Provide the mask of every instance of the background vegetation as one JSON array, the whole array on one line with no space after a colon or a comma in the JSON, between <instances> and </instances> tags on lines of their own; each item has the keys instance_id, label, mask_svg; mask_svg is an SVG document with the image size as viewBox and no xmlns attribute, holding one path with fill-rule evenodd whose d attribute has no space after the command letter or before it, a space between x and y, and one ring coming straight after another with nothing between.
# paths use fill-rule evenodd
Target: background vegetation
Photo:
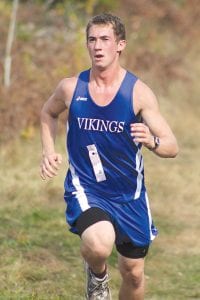
<instances>
[{"instance_id":1,"label":"background vegetation","mask_svg":"<svg viewBox=\"0 0 200 300\"><path fill-rule=\"evenodd\" d=\"M199 120L200 110L199 102L200 50L199 30L200 26L200 8L198 0L155 1L151 0L135 0L113 1L100 0L36 1L20 1L17 18L16 36L12 51L12 75L10 88L4 88L2 79L0 85L0 161L1 165L0 178L0 300L35 299L45 300L68 299L83 299L84 279L82 262L79 256L79 239L69 233L65 224L63 193L63 181L67 166L67 159L63 164L61 172L55 179L45 182L41 181L38 174L40 157L39 124L38 118L41 107L61 78L73 75L90 65L85 46L85 27L89 17L102 11L111 11L121 16L127 27L128 46L121 58L123 66L134 72L150 85L158 97L162 112L174 130L180 145L180 155L174 160L163 160L152 155L149 151L144 151L146 167L146 182L151 200L151 205L155 221L159 229L160 235L155 241L146 260L147 299L200 299L199 279L199 251L200 245L198 237L199 222L200 146L200 124ZM0 71L3 76L3 65L8 28L10 20L12 1L1 0L0 5ZM109 262L113 299L117 299L117 292L120 282L117 266L117 257L114 249ZM66 114L62 115L60 123L60 134L57 140L57 149L65 156L65 138L64 134Z\"/></svg>"}]
</instances>

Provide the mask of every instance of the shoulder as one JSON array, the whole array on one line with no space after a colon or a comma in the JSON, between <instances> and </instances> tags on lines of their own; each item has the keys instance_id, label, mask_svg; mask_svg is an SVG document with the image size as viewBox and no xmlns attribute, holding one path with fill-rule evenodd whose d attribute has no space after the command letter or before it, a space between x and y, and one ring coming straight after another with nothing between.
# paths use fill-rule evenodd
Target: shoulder
<instances>
[{"instance_id":1,"label":"shoulder","mask_svg":"<svg viewBox=\"0 0 200 300\"><path fill-rule=\"evenodd\" d=\"M133 90L134 96L134 108L137 113L138 113L147 108L151 108L150 107L154 108L158 107L158 104L157 99L154 93L150 87L142 81L139 79L138 79L135 84L134 91Z\"/></svg>"},{"instance_id":2,"label":"shoulder","mask_svg":"<svg viewBox=\"0 0 200 300\"><path fill-rule=\"evenodd\" d=\"M63 78L58 84L55 90L55 96L63 101L68 108L70 104L72 99L73 95L78 79L78 75L73 77L67 78Z\"/></svg>"}]
</instances>

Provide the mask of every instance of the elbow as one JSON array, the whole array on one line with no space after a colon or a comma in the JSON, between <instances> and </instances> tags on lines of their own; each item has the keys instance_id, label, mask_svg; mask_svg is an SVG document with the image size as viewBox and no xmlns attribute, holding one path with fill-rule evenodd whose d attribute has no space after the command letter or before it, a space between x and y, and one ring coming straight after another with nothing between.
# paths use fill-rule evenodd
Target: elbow
<instances>
[{"instance_id":1,"label":"elbow","mask_svg":"<svg viewBox=\"0 0 200 300\"><path fill-rule=\"evenodd\" d=\"M43 120L45 117L47 113L46 111L46 107L45 103L42 107L42 109L41 109L39 117L40 117L40 120Z\"/></svg>"},{"instance_id":2,"label":"elbow","mask_svg":"<svg viewBox=\"0 0 200 300\"><path fill-rule=\"evenodd\" d=\"M178 155L179 151L179 146L176 138L174 137L175 138L171 139L171 143L168 145L170 146L169 149L169 156L167 157L171 158L174 158Z\"/></svg>"},{"instance_id":3,"label":"elbow","mask_svg":"<svg viewBox=\"0 0 200 300\"><path fill-rule=\"evenodd\" d=\"M171 154L169 157L170 158L174 158L178 155L178 151L175 152L175 151L172 153Z\"/></svg>"},{"instance_id":4,"label":"elbow","mask_svg":"<svg viewBox=\"0 0 200 300\"><path fill-rule=\"evenodd\" d=\"M40 115L40 120L41 122L45 121L44 122L48 120L54 120L58 118L58 116L46 108L46 106L44 105L41 110Z\"/></svg>"},{"instance_id":5,"label":"elbow","mask_svg":"<svg viewBox=\"0 0 200 300\"><path fill-rule=\"evenodd\" d=\"M45 114L44 115L44 111L43 108L40 112L40 115L39 116L41 121L43 119Z\"/></svg>"},{"instance_id":6,"label":"elbow","mask_svg":"<svg viewBox=\"0 0 200 300\"><path fill-rule=\"evenodd\" d=\"M178 155L179 151L179 148L177 143L176 143L172 145L169 146L171 147L169 147L162 152L157 152L156 154L161 157L164 158L174 158Z\"/></svg>"},{"instance_id":7,"label":"elbow","mask_svg":"<svg viewBox=\"0 0 200 300\"><path fill-rule=\"evenodd\" d=\"M48 117L47 113L42 109L40 113L40 117L39 115L40 119L41 124L42 123L46 121Z\"/></svg>"},{"instance_id":8,"label":"elbow","mask_svg":"<svg viewBox=\"0 0 200 300\"><path fill-rule=\"evenodd\" d=\"M176 143L172 149L170 153L169 158L174 158L178 155L179 151L179 147L177 143Z\"/></svg>"}]
</instances>

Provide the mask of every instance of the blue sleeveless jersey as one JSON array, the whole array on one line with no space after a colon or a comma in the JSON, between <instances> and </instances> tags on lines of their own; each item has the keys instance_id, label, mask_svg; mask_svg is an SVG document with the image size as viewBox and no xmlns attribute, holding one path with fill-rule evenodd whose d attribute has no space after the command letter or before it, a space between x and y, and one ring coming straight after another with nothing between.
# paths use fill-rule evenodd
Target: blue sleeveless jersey
<instances>
[{"instance_id":1,"label":"blue sleeveless jersey","mask_svg":"<svg viewBox=\"0 0 200 300\"><path fill-rule=\"evenodd\" d=\"M144 177L143 160L141 152L141 144L135 143L130 134L130 124L140 121L139 117L134 114L133 105L133 89L137 79L133 74L127 71L119 89L113 100L107 106L100 106L95 103L90 95L88 88L90 69L81 73L79 76L69 111L68 124L67 144L69 163L69 169L65 181L65 190L68 195L73 194L80 198L84 202L84 195L91 194L103 197L109 201L113 201L121 203L140 198L141 193L145 192Z\"/></svg>"}]
</instances>

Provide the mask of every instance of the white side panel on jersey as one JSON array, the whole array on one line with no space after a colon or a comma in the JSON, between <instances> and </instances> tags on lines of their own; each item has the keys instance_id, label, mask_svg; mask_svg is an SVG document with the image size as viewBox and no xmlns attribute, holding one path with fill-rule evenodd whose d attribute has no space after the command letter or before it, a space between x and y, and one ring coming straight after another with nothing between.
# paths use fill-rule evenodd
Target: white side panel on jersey
<instances>
[{"instance_id":1,"label":"white side panel on jersey","mask_svg":"<svg viewBox=\"0 0 200 300\"><path fill-rule=\"evenodd\" d=\"M76 191L72 193L77 197L79 203L82 210L83 211L84 211L91 207L89 206L87 197L84 191L84 189L81 185L79 179L79 178L75 172L75 171L74 167L70 164L70 169L72 177L72 182L74 186L76 189Z\"/></svg>"},{"instance_id":2,"label":"white side panel on jersey","mask_svg":"<svg viewBox=\"0 0 200 300\"><path fill-rule=\"evenodd\" d=\"M93 169L97 182L105 181L106 179L106 178L103 167L102 163L97 150L96 146L93 143L92 145L88 145L87 147L89 154L89 156Z\"/></svg>"}]
</instances>

